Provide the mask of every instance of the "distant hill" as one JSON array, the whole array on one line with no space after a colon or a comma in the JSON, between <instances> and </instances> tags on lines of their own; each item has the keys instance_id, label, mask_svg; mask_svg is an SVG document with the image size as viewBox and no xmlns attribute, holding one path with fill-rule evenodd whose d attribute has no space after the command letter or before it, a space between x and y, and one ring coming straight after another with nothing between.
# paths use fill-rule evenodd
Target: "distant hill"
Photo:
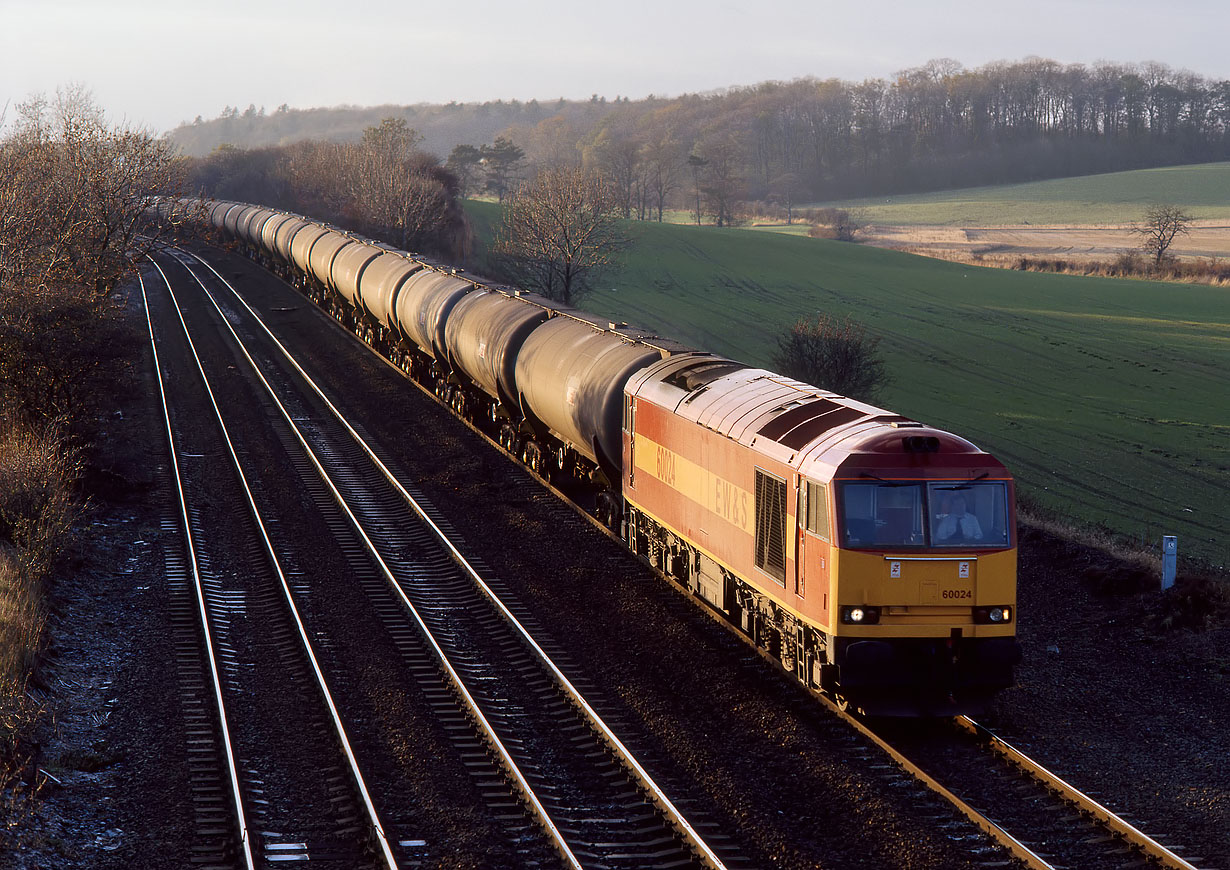
<instances>
[{"instance_id":1,"label":"distant hill","mask_svg":"<svg viewBox=\"0 0 1230 870\"><path fill-rule=\"evenodd\" d=\"M363 130L389 117L402 118L423 137L422 148L445 159L457 144L480 144L492 142L496 136L511 126L537 124L545 118L562 113L573 115L604 114L607 107L605 100L596 103L556 100L545 104L515 101L465 104L357 107L352 106L306 109L281 108L269 113L253 106L242 112L229 108L218 118L181 125L167 134L189 156L204 157L223 143L247 149L286 145L305 140L348 142L359 140Z\"/></svg>"},{"instance_id":2,"label":"distant hill","mask_svg":"<svg viewBox=\"0 0 1230 870\"><path fill-rule=\"evenodd\" d=\"M1161 166L1230 160L1230 82L1211 80L1157 63L1068 65L1033 57L968 69L953 60L938 60L896 73L892 79L855 82L807 78L669 98L565 100L298 110L227 109L220 118L179 126L168 135L190 155L203 156L223 143L245 148L282 145L306 138L352 140L387 116L402 118L422 135L424 148L444 158L459 144L480 145L504 135L524 150L528 169L579 160L605 169L638 214L651 199L682 201L695 184L710 204L743 201L783 204L1021 182Z\"/></svg>"}]
</instances>

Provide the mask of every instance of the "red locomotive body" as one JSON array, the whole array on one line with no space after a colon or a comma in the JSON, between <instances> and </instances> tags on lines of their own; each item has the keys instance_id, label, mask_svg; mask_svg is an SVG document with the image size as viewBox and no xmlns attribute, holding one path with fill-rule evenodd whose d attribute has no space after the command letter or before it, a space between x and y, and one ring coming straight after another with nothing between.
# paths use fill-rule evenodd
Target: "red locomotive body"
<instances>
[{"instance_id":1,"label":"red locomotive body","mask_svg":"<svg viewBox=\"0 0 1230 870\"><path fill-rule=\"evenodd\" d=\"M1010 685L1018 651L1014 638L1015 552L1010 478L1001 464L962 438L777 375L705 354L671 356L632 377L625 392L623 480L628 545L736 622L808 684L822 687L872 713L950 713L977 710L996 691ZM968 536L962 536L948 504L960 502Z\"/></svg>"}]
</instances>

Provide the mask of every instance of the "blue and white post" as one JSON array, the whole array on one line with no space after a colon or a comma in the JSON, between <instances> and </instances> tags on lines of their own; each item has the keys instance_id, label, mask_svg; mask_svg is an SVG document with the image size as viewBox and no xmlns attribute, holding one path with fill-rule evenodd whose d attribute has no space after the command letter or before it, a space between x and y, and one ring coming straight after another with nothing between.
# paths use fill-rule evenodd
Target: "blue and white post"
<instances>
[{"instance_id":1,"label":"blue and white post","mask_svg":"<svg viewBox=\"0 0 1230 870\"><path fill-rule=\"evenodd\" d=\"M1177 564L1177 536L1162 536L1162 580L1161 587L1164 591L1174 586Z\"/></svg>"}]
</instances>

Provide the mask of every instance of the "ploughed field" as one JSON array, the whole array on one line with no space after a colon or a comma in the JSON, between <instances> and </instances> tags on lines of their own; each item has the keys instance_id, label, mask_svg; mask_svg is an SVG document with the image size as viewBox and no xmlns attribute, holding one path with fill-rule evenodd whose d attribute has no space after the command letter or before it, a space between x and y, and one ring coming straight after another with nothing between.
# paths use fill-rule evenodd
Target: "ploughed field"
<instances>
[{"instance_id":1,"label":"ploughed field","mask_svg":"<svg viewBox=\"0 0 1230 870\"><path fill-rule=\"evenodd\" d=\"M622 269L581 302L589 310L641 325L752 364L770 366L777 339L797 318L818 312L854 317L878 335L893 381L877 403L967 437L1004 460L1017 477L1026 503L1080 521L1094 523L1156 546L1162 534L1178 534L1181 552L1223 565L1230 557L1224 530L1230 527L1230 393L1224 382L1230 367L1230 299L1225 288L1011 271L977 267L862 246L769 233L637 223L629 226L635 240ZM468 203L480 240L488 239L499 208L491 203Z\"/></svg>"}]
</instances>

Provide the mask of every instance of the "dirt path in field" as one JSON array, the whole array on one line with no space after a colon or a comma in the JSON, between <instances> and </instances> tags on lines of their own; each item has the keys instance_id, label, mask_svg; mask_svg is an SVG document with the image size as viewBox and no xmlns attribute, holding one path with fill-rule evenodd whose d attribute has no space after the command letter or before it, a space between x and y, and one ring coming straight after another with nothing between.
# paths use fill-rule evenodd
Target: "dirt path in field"
<instances>
[{"instance_id":1,"label":"dirt path in field","mask_svg":"<svg viewBox=\"0 0 1230 870\"><path fill-rule=\"evenodd\" d=\"M859 238L866 244L935 257L968 262L988 261L994 263L1023 256L1038 257L1055 257L1079 262L1112 260L1121 254L1138 248L1140 238L1130 232L1130 224L1093 226L1083 225L1025 225L967 228L938 225L871 225L861 232ZM1230 224L1224 221L1196 221L1187 235L1179 236L1170 250L1181 259L1206 258L1230 258Z\"/></svg>"}]
</instances>

